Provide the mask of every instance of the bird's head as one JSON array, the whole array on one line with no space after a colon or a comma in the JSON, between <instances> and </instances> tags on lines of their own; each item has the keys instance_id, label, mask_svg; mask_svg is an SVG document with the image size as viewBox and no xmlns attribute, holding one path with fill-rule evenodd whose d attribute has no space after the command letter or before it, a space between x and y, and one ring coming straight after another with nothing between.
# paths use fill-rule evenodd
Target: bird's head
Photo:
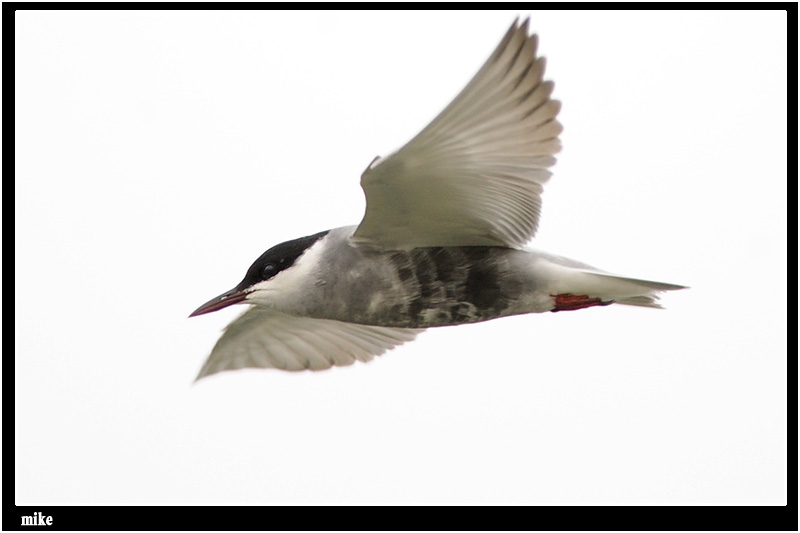
<instances>
[{"instance_id":1,"label":"bird's head","mask_svg":"<svg viewBox=\"0 0 800 533\"><path fill-rule=\"evenodd\" d=\"M251 265L242 281L232 289L204 303L188 316L192 317L213 312L238 303L269 304L269 294L282 288L303 283L304 273L300 267L298 259L318 241L329 232L325 231L313 235L278 244L265 252Z\"/></svg>"}]
</instances>

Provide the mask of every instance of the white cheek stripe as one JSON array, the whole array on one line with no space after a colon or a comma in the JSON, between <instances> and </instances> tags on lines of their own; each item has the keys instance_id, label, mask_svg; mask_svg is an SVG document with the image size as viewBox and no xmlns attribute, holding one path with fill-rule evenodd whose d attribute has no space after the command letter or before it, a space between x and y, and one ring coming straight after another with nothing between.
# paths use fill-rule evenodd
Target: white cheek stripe
<instances>
[{"instance_id":1,"label":"white cheek stripe","mask_svg":"<svg viewBox=\"0 0 800 533\"><path fill-rule=\"evenodd\" d=\"M308 285L314 283L316 275L314 271L319 265L323 249L326 245L329 234L315 242L315 243L296 259L295 263L287 269L281 271L274 277L256 284L252 286L252 291L248 294L246 299L250 302L280 310L290 310L285 306L290 306L302 297L303 293L309 290Z\"/></svg>"}]
</instances>

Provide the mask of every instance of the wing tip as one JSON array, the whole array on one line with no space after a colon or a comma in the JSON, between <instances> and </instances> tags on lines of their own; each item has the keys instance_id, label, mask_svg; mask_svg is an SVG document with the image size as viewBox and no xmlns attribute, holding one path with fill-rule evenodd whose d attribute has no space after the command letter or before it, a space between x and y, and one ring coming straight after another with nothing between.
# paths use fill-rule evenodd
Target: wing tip
<instances>
[{"instance_id":1,"label":"wing tip","mask_svg":"<svg viewBox=\"0 0 800 533\"><path fill-rule=\"evenodd\" d=\"M209 370L209 364L210 360L206 360L203 366L193 381L193 384L196 384L202 379L222 371L224 369Z\"/></svg>"}]
</instances>

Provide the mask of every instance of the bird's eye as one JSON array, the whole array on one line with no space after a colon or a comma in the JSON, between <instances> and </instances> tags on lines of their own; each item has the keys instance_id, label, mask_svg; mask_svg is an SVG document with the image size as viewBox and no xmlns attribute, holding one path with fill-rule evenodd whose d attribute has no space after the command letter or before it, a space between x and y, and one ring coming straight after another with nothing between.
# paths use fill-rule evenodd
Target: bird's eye
<instances>
[{"instance_id":1,"label":"bird's eye","mask_svg":"<svg viewBox=\"0 0 800 533\"><path fill-rule=\"evenodd\" d=\"M270 263L265 265L262 269L262 278L266 280L270 278L275 275L277 271L277 267L273 264Z\"/></svg>"}]
</instances>

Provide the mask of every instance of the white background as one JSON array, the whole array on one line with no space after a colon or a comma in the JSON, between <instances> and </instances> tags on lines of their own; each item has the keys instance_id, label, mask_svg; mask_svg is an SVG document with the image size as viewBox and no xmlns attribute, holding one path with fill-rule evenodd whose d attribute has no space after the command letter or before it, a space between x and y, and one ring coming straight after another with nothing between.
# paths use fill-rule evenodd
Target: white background
<instances>
[{"instance_id":1,"label":"white background","mask_svg":"<svg viewBox=\"0 0 800 533\"><path fill-rule=\"evenodd\" d=\"M192 383L221 330L242 308L186 319L199 304L237 284L253 260L275 243L361 220L364 202L357 179L370 161L408 141L462 88L504 34L516 13L85 12L16 12L15 21L15 499L19 503L734 503L778 504L786 502L786 155L786 14L782 12L543 12L530 15L562 104L563 150L547 189L540 231L532 245L625 275L688 285L693 288L664 296L665 311L615 306L565 313L520 316L472 326L436 329L372 362L320 373L230 372Z\"/></svg>"}]
</instances>

